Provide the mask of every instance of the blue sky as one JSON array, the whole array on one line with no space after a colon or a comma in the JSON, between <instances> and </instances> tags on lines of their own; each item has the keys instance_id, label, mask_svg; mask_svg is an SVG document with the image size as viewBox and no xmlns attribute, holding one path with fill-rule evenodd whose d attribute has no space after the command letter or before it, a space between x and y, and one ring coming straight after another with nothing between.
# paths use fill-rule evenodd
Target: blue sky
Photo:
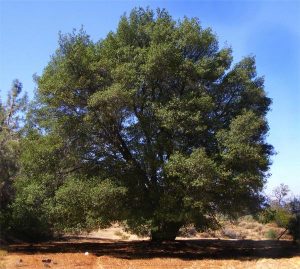
<instances>
[{"instance_id":1,"label":"blue sky","mask_svg":"<svg viewBox=\"0 0 300 269\"><path fill-rule=\"evenodd\" d=\"M4 99L13 79L18 78L24 84L24 90L28 92L31 97L35 86L32 79L34 73L40 75L57 47L58 32L69 33L74 28L80 28L81 24L94 41L105 37L110 30L115 30L121 15L137 6L156 8L166 8L174 18L178 19L184 16L193 17L198 17L204 27L211 27L220 39L220 46L227 44L233 47L235 61L240 60L243 56L256 55L258 74L265 76L265 88L268 94L273 100L272 110L268 115L270 128L269 143L273 144L277 153L273 158L271 173L267 186L267 193L282 182L288 185L294 194L300 195L300 38L300 1L189 1L83 1L8 1L0 0L0 98Z\"/></svg>"}]
</instances>

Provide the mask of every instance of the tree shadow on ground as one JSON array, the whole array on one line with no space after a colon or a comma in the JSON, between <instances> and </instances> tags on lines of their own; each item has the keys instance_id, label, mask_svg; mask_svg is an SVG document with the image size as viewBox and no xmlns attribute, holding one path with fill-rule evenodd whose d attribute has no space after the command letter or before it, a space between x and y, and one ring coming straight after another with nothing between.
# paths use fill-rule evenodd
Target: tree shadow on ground
<instances>
[{"instance_id":1,"label":"tree shadow on ground","mask_svg":"<svg viewBox=\"0 0 300 269\"><path fill-rule=\"evenodd\" d=\"M155 243L148 241L116 241L108 239L86 238L80 238L70 237L66 239L58 241L52 241L36 244L11 244L9 247L9 252L26 254L47 253L66 253L87 252L100 256L109 256L117 258L128 259L170 258L177 258L187 260L196 260L208 258L211 259L245 259L249 260L261 258L272 258L276 259L300 256L300 250L299 246L290 241L264 240L225 240L211 239L189 240L179 240L172 242Z\"/></svg>"}]
</instances>

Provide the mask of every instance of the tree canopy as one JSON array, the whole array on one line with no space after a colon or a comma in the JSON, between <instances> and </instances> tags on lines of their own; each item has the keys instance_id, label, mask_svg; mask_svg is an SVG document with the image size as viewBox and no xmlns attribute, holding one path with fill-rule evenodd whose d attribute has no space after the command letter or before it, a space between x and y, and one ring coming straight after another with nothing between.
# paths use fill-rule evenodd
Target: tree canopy
<instances>
[{"instance_id":1,"label":"tree canopy","mask_svg":"<svg viewBox=\"0 0 300 269\"><path fill-rule=\"evenodd\" d=\"M46 213L48 220L57 230L89 228L108 225L114 221L123 221L130 230L141 234L150 232L153 240L174 239L180 227L192 223L200 230L216 226L218 213L233 217L240 213L255 209L260 201L260 194L267 177L273 147L266 142L268 127L266 117L271 101L265 94L263 77L257 76L254 57L246 57L233 65L232 48L226 47L220 48L217 38L210 28L204 29L197 18L176 21L164 10L140 9L133 9L128 16L122 16L115 32L111 32L102 40L95 42L82 30L65 35L60 35L58 48L45 68L43 74L37 78L36 106L31 111L29 136L24 140L21 159L22 171L18 184L23 191L19 196L19 205L23 204L24 186L31 185L30 191L34 206L39 205Z\"/></svg>"}]
</instances>

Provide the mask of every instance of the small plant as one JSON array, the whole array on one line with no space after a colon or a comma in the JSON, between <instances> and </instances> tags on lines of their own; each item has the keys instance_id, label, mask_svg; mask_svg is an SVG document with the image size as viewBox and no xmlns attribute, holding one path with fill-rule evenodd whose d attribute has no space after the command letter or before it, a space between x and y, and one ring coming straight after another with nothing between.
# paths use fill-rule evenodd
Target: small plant
<instances>
[{"instance_id":1,"label":"small plant","mask_svg":"<svg viewBox=\"0 0 300 269\"><path fill-rule=\"evenodd\" d=\"M245 228L248 229L253 229L257 227L258 226L254 223L247 223L249 224L245 225Z\"/></svg>"},{"instance_id":2,"label":"small plant","mask_svg":"<svg viewBox=\"0 0 300 269\"><path fill-rule=\"evenodd\" d=\"M243 216L242 220L244 220L246 222L254 222L255 220L252 215L247 215Z\"/></svg>"},{"instance_id":3,"label":"small plant","mask_svg":"<svg viewBox=\"0 0 300 269\"><path fill-rule=\"evenodd\" d=\"M123 234L121 237L122 240L127 240L131 237L129 235Z\"/></svg>"},{"instance_id":4,"label":"small plant","mask_svg":"<svg viewBox=\"0 0 300 269\"><path fill-rule=\"evenodd\" d=\"M115 231L114 234L115 235L119 237L123 240L127 240L131 237L130 236L126 234L121 231Z\"/></svg>"},{"instance_id":5,"label":"small plant","mask_svg":"<svg viewBox=\"0 0 300 269\"><path fill-rule=\"evenodd\" d=\"M224 228L222 231L223 236L227 237L231 239L242 239L243 236L239 233L231 229Z\"/></svg>"},{"instance_id":6,"label":"small plant","mask_svg":"<svg viewBox=\"0 0 300 269\"><path fill-rule=\"evenodd\" d=\"M255 229L256 232L261 232L263 228L263 226L259 225L261 226L257 226Z\"/></svg>"},{"instance_id":7,"label":"small plant","mask_svg":"<svg viewBox=\"0 0 300 269\"><path fill-rule=\"evenodd\" d=\"M115 230L114 235L121 237L123 236L123 233L120 231L116 231Z\"/></svg>"},{"instance_id":8,"label":"small plant","mask_svg":"<svg viewBox=\"0 0 300 269\"><path fill-rule=\"evenodd\" d=\"M269 229L266 233L266 237L269 239L273 240L277 239L278 234L277 233L274 229Z\"/></svg>"},{"instance_id":9,"label":"small plant","mask_svg":"<svg viewBox=\"0 0 300 269\"><path fill-rule=\"evenodd\" d=\"M184 226L186 227L182 227L179 232L179 236L186 237L192 237L197 235L197 232L195 228L193 227L195 226Z\"/></svg>"},{"instance_id":10,"label":"small plant","mask_svg":"<svg viewBox=\"0 0 300 269\"><path fill-rule=\"evenodd\" d=\"M261 212L260 213L258 216L258 221L263 224L266 224L271 222L275 220L276 209L275 211L273 208L267 207L269 208L266 208Z\"/></svg>"}]
</instances>

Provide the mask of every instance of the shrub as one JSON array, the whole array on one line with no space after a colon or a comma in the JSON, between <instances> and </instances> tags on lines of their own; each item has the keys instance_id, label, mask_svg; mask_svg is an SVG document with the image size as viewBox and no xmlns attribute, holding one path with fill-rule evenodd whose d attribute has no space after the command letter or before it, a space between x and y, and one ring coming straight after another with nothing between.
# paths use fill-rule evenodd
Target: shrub
<instances>
[{"instance_id":1,"label":"shrub","mask_svg":"<svg viewBox=\"0 0 300 269\"><path fill-rule=\"evenodd\" d=\"M246 215L244 216L240 219L248 223L251 222L255 222L255 220L252 215Z\"/></svg>"},{"instance_id":2,"label":"shrub","mask_svg":"<svg viewBox=\"0 0 300 269\"><path fill-rule=\"evenodd\" d=\"M275 240L276 238L277 240L278 235L276 231L273 229L269 229L266 233L266 237L269 239Z\"/></svg>"},{"instance_id":3,"label":"shrub","mask_svg":"<svg viewBox=\"0 0 300 269\"><path fill-rule=\"evenodd\" d=\"M129 235L123 234L121 237L122 240L127 240L131 237Z\"/></svg>"},{"instance_id":4,"label":"shrub","mask_svg":"<svg viewBox=\"0 0 300 269\"><path fill-rule=\"evenodd\" d=\"M246 236L238 232L235 232L237 231L230 229L226 228L222 230L222 232L223 236L227 237L231 239L244 239L245 237Z\"/></svg>"},{"instance_id":5,"label":"shrub","mask_svg":"<svg viewBox=\"0 0 300 269\"><path fill-rule=\"evenodd\" d=\"M269 208L266 208L261 212L258 214L258 218L257 218L259 222L264 224L269 223L275 220L275 218L276 210L271 208L272 207L267 207Z\"/></svg>"},{"instance_id":6,"label":"shrub","mask_svg":"<svg viewBox=\"0 0 300 269\"><path fill-rule=\"evenodd\" d=\"M289 210L289 209L282 207L271 207L264 209L258 216L258 220L259 222L264 224L272 222L274 222L280 227L287 228L289 223L289 222L293 216L293 215Z\"/></svg>"},{"instance_id":7,"label":"shrub","mask_svg":"<svg viewBox=\"0 0 300 269\"><path fill-rule=\"evenodd\" d=\"M34 182L25 186L21 184L24 182L19 182L19 190L14 201L11 206L12 215L10 221L9 233L14 237L28 241L38 241L48 239L52 235L51 227L50 222L49 224L45 208L46 204L44 200L44 188L34 183Z\"/></svg>"},{"instance_id":8,"label":"shrub","mask_svg":"<svg viewBox=\"0 0 300 269\"><path fill-rule=\"evenodd\" d=\"M287 199L286 197L289 191L289 189L287 185L282 184L274 190L274 195L277 199L266 198L267 203L262 206L266 207L256 216L259 222L265 224L271 222L275 222L278 226L289 230L289 232L293 237L295 241L300 239L300 197L295 197L292 199ZM273 237L273 233L270 229L267 233L267 237L269 238Z\"/></svg>"},{"instance_id":9,"label":"shrub","mask_svg":"<svg viewBox=\"0 0 300 269\"><path fill-rule=\"evenodd\" d=\"M115 231L114 234L115 236L122 237L123 235L124 234L120 231Z\"/></svg>"},{"instance_id":10,"label":"shrub","mask_svg":"<svg viewBox=\"0 0 300 269\"><path fill-rule=\"evenodd\" d=\"M290 219L288 226L289 232L293 237L294 240L297 241L295 240L300 240L300 216L299 214L294 217Z\"/></svg>"},{"instance_id":11,"label":"shrub","mask_svg":"<svg viewBox=\"0 0 300 269\"><path fill-rule=\"evenodd\" d=\"M194 226L186 226L182 227L179 231L179 235L177 236L188 237L193 237L197 235L197 232Z\"/></svg>"},{"instance_id":12,"label":"shrub","mask_svg":"<svg viewBox=\"0 0 300 269\"><path fill-rule=\"evenodd\" d=\"M275 214L274 219L276 224L280 227L287 228L291 219L293 218L293 216L287 209L283 208L277 208Z\"/></svg>"},{"instance_id":13,"label":"shrub","mask_svg":"<svg viewBox=\"0 0 300 269\"><path fill-rule=\"evenodd\" d=\"M253 229L257 227L257 224L255 223L249 223L245 225L245 228L248 229Z\"/></svg>"},{"instance_id":14,"label":"shrub","mask_svg":"<svg viewBox=\"0 0 300 269\"><path fill-rule=\"evenodd\" d=\"M255 229L256 232L261 232L263 228L263 226L259 225L261 226L257 226Z\"/></svg>"},{"instance_id":15,"label":"shrub","mask_svg":"<svg viewBox=\"0 0 300 269\"><path fill-rule=\"evenodd\" d=\"M9 233L10 227L11 211L8 209L3 209L5 210L0 210L0 240L2 239L5 239ZM1 245L1 241L0 241L0 245Z\"/></svg>"}]
</instances>

